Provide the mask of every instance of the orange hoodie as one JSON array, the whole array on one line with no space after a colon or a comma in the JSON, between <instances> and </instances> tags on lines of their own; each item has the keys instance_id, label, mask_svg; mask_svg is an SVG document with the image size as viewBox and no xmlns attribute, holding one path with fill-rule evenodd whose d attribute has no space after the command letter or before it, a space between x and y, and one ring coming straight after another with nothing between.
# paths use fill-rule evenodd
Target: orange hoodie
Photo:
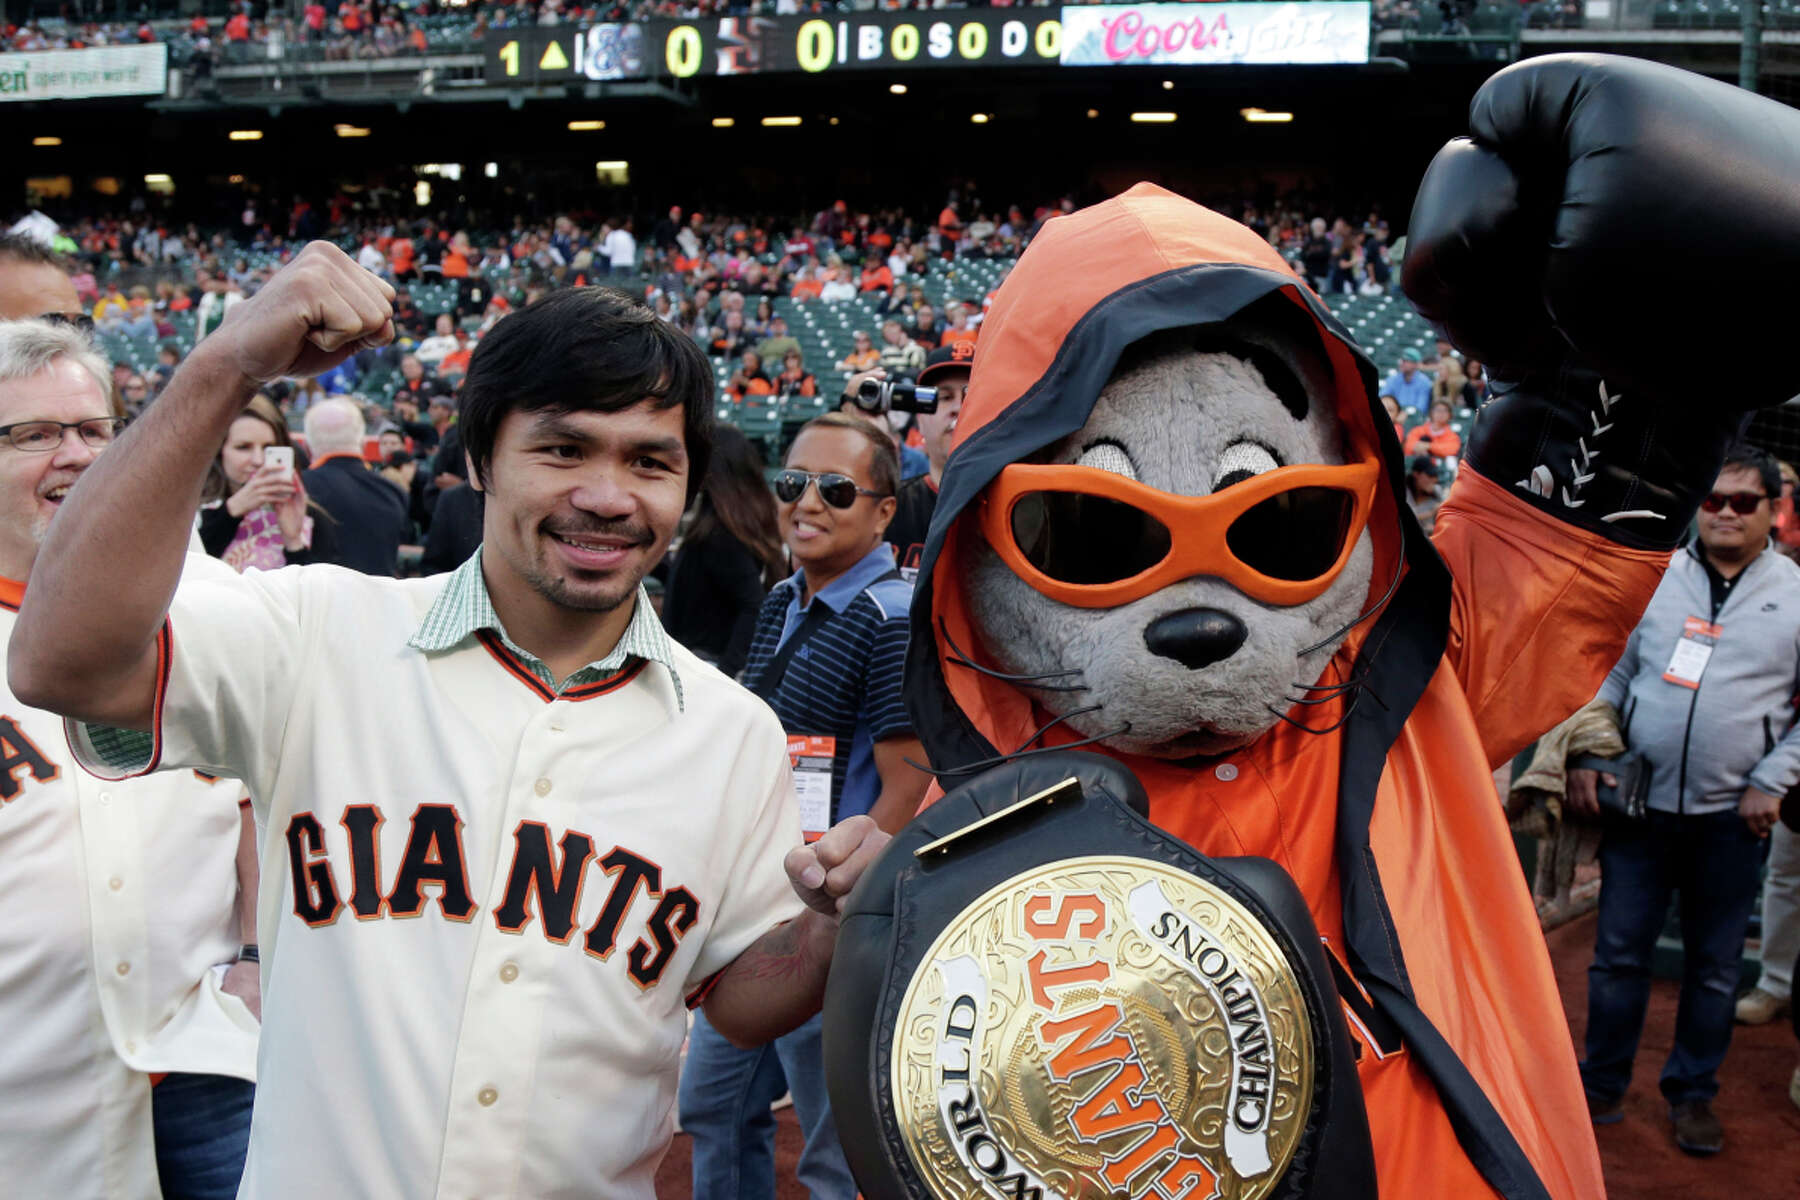
<instances>
[{"instance_id":1,"label":"orange hoodie","mask_svg":"<svg viewBox=\"0 0 1800 1200\"><path fill-rule=\"evenodd\" d=\"M1384 1197L1493 1196L1593 1200L1605 1191L1572 1046L1538 925L1490 772L1594 695L1655 588L1669 554L1631 550L1551 519L1469 469L1459 475L1428 542L1402 501L1403 471L1392 424L1378 406L1375 370L1344 329L1274 251L1243 226L1149 184L1045 226L998 294L984 325L914 597L908 692L915 724L937 769L954 771L1022 750L1047 717L1025 691L956 663L949 643L984 658L958 579L960 558L982 536L974 503L1000 470L1081 429L1123 349L1157 330L1221 321L1276 291L1311 315L1336 375L1338 418L1384 449L1388 480L1368 521L1375 547L1370 620L1356 627L1324 672L1324 681L1363 680L1362 696L1289 711L1313 733L1281 721L1248 747L1217 760L1177 762L1118 754L1146 784L1155 822L1211 856L1260 855L1282 864L1298 883L1339 966ZM1068 744L1080 736L1059 725L1037 744Z\"/></svg>"}]
</instances>

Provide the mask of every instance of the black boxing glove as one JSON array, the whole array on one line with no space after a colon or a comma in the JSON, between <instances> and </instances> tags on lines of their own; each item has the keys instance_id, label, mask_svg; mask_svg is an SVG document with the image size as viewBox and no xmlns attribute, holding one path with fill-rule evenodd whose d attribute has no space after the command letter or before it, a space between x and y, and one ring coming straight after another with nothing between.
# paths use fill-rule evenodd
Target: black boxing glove
<instances>
[{"instance_id":1,"label":"black boxing glove","mask_svg":"<svg viewBox=\"0 0 1800 1200\"><path fill-rule=\"evenodd\" d=\"M1494 383L1467 442L1466 464L1552 514L1628 545L1660 549L1677 544L1749 413L1800 393L1800 365L1781 354L1756 353L1722 363L1719 347L1782 345L1791 313L1767 298L1800 268L1800 113L1749 92L1661 64L1607 55L1571 54L1534 58L1498 73L1479 90L1471 106L1471 137L1449 142L1429 167L1415 200L1401 280L1409 299L1464 353L1485 363Z\"/></svg>"}]
</instances>

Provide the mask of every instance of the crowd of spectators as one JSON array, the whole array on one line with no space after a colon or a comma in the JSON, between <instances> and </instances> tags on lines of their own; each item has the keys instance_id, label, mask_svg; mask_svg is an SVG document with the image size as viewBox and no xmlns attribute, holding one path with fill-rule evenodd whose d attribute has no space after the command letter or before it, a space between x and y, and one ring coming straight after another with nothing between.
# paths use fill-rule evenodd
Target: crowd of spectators
<instances>
[{"instance_id":1,"label":"crowd of spectators","mask_svg":"<svg viewBox=\"0 0 1800 1200\"><path fill-rule=\"evenodd\" d=\"M293 16L266 4L236 0L226 17L152 18L146 5L133 20L100 20L101 6L69 5L63 18L15 25L0 21L0 50L39 51L167 41L178 62L227 62L311 52L329 59L380 59L448 52L480 42L489 30L570 23L593 24L639 20L976 7L942 0L593 0L521 0L501 2L381 4L373 0L306 0ZM1443 35L1480 33L1491 23L1559 28L1578 27L1583 17L1579 0L1507 0L1478 6L1465 0L1374 0L1373 18L1376 29L1404 29ZM1043 6L1051 0L989 0L980 7ZM1067 0L1074 3L1103 3L1107 0Z\"/></svg>"},{"instance_id":2,"label":"crowd of spectators","mask_svg":"<svg viewBox=\"0 0 1800 1200\"><path fill-rule=\"evenodd\" d=\"M267 407L296 431L322 401L346 401L360 415L367 452L406 499L406 544L424 548L428 565L453 566L480 508L459 501L441 554L427 546L443 498L465 484L459 441L453 436L454 396L475 346L494 324L551 289L604 282L642 296L660 316L702 345L714 359L723 403L797 399L829 407L856 374L879 367L891 378L915 377L932 351L974 341L997 281L1041 225L1076 206L1071 196L1034 206L989 203L954 193L936 214L856 209L842 201L802 218L696 212L672 205L651 219L564 214L538 223L518 216L503 224L466 214L405 218L367 194L279 204L248 198L234 227L205 229L145 210L69 220L60 226L35 213L16 226L52 243L72 266L72 282L105 347L113 348L119 399L132 412L154 401L187 351L312 238L327 237L398 288L396 344L362 353L321 377L271 386ZM1269 205L1233 205L1243 220L1300 267L1318 228L1336 249L1386 240L1378 212L1359 222L1312 220L1307 197ZM821 310L845 304L848 349L832 361L813 361L785 317L816 304ZM220 491L228 500L240 480L227 471ZM973 259L995 264L977 276L966 270Z\"/></svg>"}]
</instances>

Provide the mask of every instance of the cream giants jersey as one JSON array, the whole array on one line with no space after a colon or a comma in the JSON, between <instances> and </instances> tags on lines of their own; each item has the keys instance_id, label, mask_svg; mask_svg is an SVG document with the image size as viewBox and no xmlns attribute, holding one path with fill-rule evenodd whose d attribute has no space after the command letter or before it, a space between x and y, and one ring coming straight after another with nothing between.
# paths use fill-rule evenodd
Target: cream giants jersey
<instances>
[{"instance_id":1,"label":"cream giants jersey","mask_svg":"<svg viewBox=\"0 0 1800 1200\"><path fill-rule=\"evenodd\" d=\"M686 1007L754 940L800 911L781 862L801 836L780 723L759 700L678 646L673 666L633 659L614 675L554 694L495 637L473 636L434 654L407 645L449 577L395 581L320 565L182 581L164 630L155 765L233 774L246 781L264 834L260 926L264 968L263 1040L244 1197L652 1198L654 1169L668 1144ZM103 732L70 726L76 744L97 761Z\"/></svg>"},{"instance_id":2,"label":"cream giants jersey","mask_svg":"<svg viewBox=\"0 0 1800 1200\"><path fill-rule=\"evenodd\" d=\"M258 1025L242 1002L220 990L224 967L238 956L236 852L240 837L239 787L230 780L208 783L187 772L112 784L84 773L72 759L59 717L20 705L0 680L0 1037L0 1197L158 1198L151 1111L151 1080L157 1073L190 1072L254 1079ZM10 638L22 587L0 580L0 637Z\"/></svg>"}]
</instances>

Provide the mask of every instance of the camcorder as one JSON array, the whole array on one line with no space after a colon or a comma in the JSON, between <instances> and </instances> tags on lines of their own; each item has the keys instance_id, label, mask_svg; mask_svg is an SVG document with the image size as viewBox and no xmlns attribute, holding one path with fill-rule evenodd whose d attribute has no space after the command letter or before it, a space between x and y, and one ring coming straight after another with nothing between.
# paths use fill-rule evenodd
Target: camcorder
<instances>
[{"instance_id":1,"label":"camcorder","mask_svg":"<svg viewBox=\"0 0 1800 1200\"><path fill-rule=\"evenodd\" d=\"M871 415L882 416L891 411L928 414L936 412L938 405L938 389L930 386L919 386L910 382L864 379L851 399L858 408Z\"/></svg>"}]
</instances>

